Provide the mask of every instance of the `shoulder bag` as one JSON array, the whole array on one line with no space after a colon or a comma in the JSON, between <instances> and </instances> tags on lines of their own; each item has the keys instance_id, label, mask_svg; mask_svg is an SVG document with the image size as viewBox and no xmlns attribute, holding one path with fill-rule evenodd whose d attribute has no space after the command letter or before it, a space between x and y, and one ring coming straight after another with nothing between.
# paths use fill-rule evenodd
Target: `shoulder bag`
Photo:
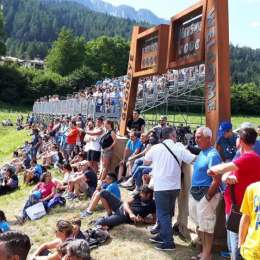
<instances>
[{"instance_id":1,"label":"shoulder bag","mask_svg":"<svg viewBox=\"0 0 260 260\"><path fill-rule=\"evenodd\" d=\"M230 188L231 194L231 198L232 204L231 213L228 218L227 221L226 226L227 230L231 231L235 233L237 233L239 232L239 228L240 220L242 216L241 212L240 214L240 209L238 205L236 203L235 194L234 185L231 185Z\"/></svg>"}]
</instances>

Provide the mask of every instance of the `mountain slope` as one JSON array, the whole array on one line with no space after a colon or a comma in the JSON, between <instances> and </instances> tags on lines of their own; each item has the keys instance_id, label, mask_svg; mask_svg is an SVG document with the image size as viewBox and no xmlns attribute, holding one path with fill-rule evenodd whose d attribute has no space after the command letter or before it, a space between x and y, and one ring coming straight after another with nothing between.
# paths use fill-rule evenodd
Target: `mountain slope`
<instances>
[{"instance_id":1,"label":"mountain slope","mask_svg":"<svg viewBox=\"0 0 260 260\"><path fill-rule=\"evenodd\" d=\"M44 58L53 41L56 40L58 34L62 27L70 28L74 33L76 35L84 36L88 41L102 35L113 36L120 36L129 40L131 33L132 27L137 23L128 19L123 19L100 13L94 12L77 3L67 1L39 0L4 0L3 2L5 19L5 30L8 38L6 43L7 43L8 54L13 56L31 58L38 56Z\"/></svg>"},{"instance_id":2,"label":"mountain slope","mask_svg":"<svg viewBox=\"0 0 260 260\"><path fill-rule=\"evenodd\" d=\"M87 7L91 10L98 12L104 13L115 16L123 18L126 18L140 22L144 21L151 24L155 24L168 23L167 20L157 17L154 13L147 9L141 9L137 11L133 7L126 5L120 5L117 7L111 4L101 0L69 0L72 1L77 2Z\"/></svg>"}]
</instances>

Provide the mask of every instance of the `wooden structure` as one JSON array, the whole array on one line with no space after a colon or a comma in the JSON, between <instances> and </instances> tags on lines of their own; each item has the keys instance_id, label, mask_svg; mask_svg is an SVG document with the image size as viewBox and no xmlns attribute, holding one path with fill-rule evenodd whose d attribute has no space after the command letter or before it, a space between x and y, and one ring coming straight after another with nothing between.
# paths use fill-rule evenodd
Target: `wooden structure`
<instances>
[{"instance_id":1,"label":"wooden structure","mask_svg":"<svg viewBox=\"0 0 260 260\"><path fill-rule=\"evenodd\" d=\"M229 43L228 8L228 0L203 0L171 18L171 25L161 25L148 29L137 26L133 28L127 76L128 76L120 123L120 134L123 136L126 132L127 121L131 118L135 105L138 83L139 78L164 73L169 69L179 69L204 63L206 67L205 90L205 101L206 125L212 129L215 137L220 122L224 120L230 121L231 111L230 98Z\"/></svg>"}]
</instances>

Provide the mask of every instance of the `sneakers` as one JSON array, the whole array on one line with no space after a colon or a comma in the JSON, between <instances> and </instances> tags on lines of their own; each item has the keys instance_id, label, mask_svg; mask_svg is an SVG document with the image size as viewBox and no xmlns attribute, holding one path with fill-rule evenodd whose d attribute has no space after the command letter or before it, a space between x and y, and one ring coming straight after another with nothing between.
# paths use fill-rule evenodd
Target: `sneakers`
<instances>
[{"instance_id":1,"label":"sneakers","mask_svg":"<svg viewBox=\"0 0 260 260\"><path fill-rule=\"evenodd\" d=\"M17 215L15 216L16 220L16 224L21 225L23 225L25 223L25 219L22 217Z\"/></svg>"},{"instance_id":2,"label":"sneakers","mask_svg":"<svg viewBox=\"0 0 260 260\"><path fill-rule=\"evenodd\" d=\"M154 243L163 244L163 240L158 236L156 236L151 238L150 237L149 241Z\"/></svg>"},{"instance_id":3,"label":"sneakers","mask_svg":"<svg viewBox=\"0 0 260 260\"><path fill-rule=\"evenodd\" d=\"M126 188L134 186L133 185L133 179L131 176L128 180L120 184L121 187Z\"/></svg>"},{"instance_id":4,"label":"sneakers","mask_svg":"<svg viewBox=\"0 0 260 260\"><path fill-rule=\"evenodd\" d=\"M80 213L80 217L83 218L90 216L94 213L93 212L86 210Z\"/></svg>"},{"instance_id":5,"label":"sneakers","mask_svg":"<svg viewBox=\"0 0 260 260\"><path fill-rule=\"evenodd\" d=\"M74 193L69 193L67 197L65 198L68 200L74 200L78 198Z\"/></svg>"},{"instance_id":6,"label":"sneakers","mask_svg":"<svg viewBox=\"0 0 260 260\"><path fill-rule=\"evenodd\" d=\"M140 192L140 190L135 189L132 193L131 191L131 196L133 196L133 197L139 194Z\"/></svg>"},{"instance_id":7,"label":"sneakers","mask_svg":"<svg viewBox=\"0 0 260 260\"><path fill-rule=\"evenodd\" d=\"M175 244L174 244L170 246L163 244L159 244L156 246L155 247L156 250L165 251L175 251L176 249L176 248Z\"/></svg>"},{"instance_id":8,"label":"sneakers","mask_svg":"<svg viewBox=\"0 0 260 260\"><path fill-rule=\"evenodd\" d=\"M151 234L154 235L159 233L160 229L159 224L155 224L150 231Z\"/></svg>"}]
</instances>

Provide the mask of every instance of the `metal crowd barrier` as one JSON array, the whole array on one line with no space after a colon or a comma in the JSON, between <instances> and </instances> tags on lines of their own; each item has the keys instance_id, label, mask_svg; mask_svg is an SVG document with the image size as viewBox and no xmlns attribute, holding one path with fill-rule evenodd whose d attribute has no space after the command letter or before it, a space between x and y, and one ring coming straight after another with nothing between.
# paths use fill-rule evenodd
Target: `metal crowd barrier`
<instances>
[{"instance_id":1,"label":"metal crowd barrier","mask_svg":"<svg viewBox=\"0 0 260 260\"><path fill-rule=\"evenodd\" d=\"M53 101L45 101L35 102L33 106L33 114L38 115L62 116L63 115L74 116L80 114L84 115L83 116L95 118L101 116L105 116L106 118L110 118L119 119L121 114L121 107L122 103L121 99L112 99L113 103L112 105L107 105L104 99L102 103L97 103L97 99L93 98L87 99L72 99Z\"/></svg>"}]
</instances>

